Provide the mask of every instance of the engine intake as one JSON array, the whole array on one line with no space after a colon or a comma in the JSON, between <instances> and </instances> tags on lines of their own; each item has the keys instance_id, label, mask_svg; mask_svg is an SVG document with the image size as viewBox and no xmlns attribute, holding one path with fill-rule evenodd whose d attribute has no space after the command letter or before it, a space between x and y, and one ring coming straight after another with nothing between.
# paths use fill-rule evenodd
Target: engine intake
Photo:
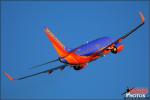
<instances>
[{"instance_id":1,"label":"engine intake","mask_svg":"<svg viewBox=\"0 0 150 100\"><path fill-rule=\"evenodd\" d=\"M113 50L112 48L111 51L114 55L115 54L116 54L120 52L124 49L124 46L122 45L117 46L119 47L114 46Z\"/></svg>"},{"instance_id":2,"label":"engine intake","mask_svg":"<svg viewBox=\"0 0 150 100\"><path fill-rule=\"evenodd\" d=\"M115 46L112 50L111 48L111 52L114 54L116 54L118 50L117 49Z\"/></svg>"}]
</instances>

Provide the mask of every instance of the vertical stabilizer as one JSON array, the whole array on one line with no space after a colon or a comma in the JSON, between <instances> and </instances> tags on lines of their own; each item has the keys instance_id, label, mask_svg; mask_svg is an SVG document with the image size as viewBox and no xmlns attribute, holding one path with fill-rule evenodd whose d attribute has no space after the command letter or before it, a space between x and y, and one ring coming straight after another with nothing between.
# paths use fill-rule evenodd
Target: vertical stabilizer
<instances>
[{"instance_id":1,"label":"vertical stabilizer","mask_svg":"<svg viewBox=\"0 0 150 100\"><path fill-rule=\"evenodd\" d=\"M47 35L47 36L53 45L59 56L62 57L66 56L68 54L67 49L66 51L64 46L54 35L47 27L45 30L45 32Z\"/></svg>"}]
</instances>

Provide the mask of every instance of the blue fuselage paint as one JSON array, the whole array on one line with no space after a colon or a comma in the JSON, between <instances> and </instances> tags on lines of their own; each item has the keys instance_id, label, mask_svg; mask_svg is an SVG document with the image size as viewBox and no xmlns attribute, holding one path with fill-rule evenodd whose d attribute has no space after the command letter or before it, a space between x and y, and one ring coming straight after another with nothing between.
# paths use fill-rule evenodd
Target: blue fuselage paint
<instances>
[{"instance_id":1,"label":"blue fuselage paint","mask_svg":"<svg viewBox=\"0 0 150 100\"><path fill-rule=\"evenodd\" d=\"M84 44L78 47L76 48L78 48L75 53L81 56L89 56L94 53L98 50L105 47L111 43L112 43L113 39L108 37L102 37L97 39ZM73 48L71 51L74 50Z\"/></svg>"},{"instance_id":2,"label":"blue fuselage paint","mask_svg":"<svg viewBox=\"0 0 150 100\"><path fill-rule=\"evenodd\" d=\"M76 50L75 53L76 54L82 56L89 56L93 54L98 50L107 46L112 43L114 39L107 37L102 37L97 39L84 44L74 49L71 49L67 48L65 49L69 52L73 52L72 51ZM65 59L61 59L61 62L66 63L68 63Z\"/></svg>"}]
</instances>

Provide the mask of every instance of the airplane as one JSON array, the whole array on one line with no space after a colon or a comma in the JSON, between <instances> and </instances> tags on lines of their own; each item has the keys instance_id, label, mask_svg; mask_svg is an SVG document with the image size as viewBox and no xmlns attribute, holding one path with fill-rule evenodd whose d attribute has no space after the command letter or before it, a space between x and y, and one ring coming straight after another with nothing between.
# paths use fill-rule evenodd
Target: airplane
<instances>
[{"instance_id":1,"label":"airplane","mask_svg":"<svg viewBox=\"0 0 150 100\"><path fill-rule=\"evenodd\" d=\"M127 87L126 91L120 95L123 95L130 92L131 90L136 89L134 87L130 88Z\"/></svg>"},{"instance_id":2,"label":"airplane","mask_svg":"<svg viewBox=\"0 0 150 100\"><path fill-rule=\"evenodd\" d=\"M31 67L31 68L35 68L52 63L58 61L64 64L57 67L42 71L38 73L33 74L26 76L18 78L14 78L4 71L4 73L9 80L20 80L24 79L41 74L46 73L51 74L53 71L58 70L64 70L64 68L69 67L73 68L75 70L80 70L86 68L88 64L89 63L96 60L97 59L102 57L111 53L115 54L119 53L124 49L124 45L121 44L122 41L137 30L138 29L145 23L145 19L142 13L140 11L139 14L141 19L141 23L138 25L133 29L119 38L115 40L109 37L101 37L90 42L88 42L73 49L66 48L55 36L52 32L52 31L47 28L46 27L45 32L48 38L52 44L59 56L57 59L50 61L47 62L42 64Z\"/></svg>"}]
</instances>

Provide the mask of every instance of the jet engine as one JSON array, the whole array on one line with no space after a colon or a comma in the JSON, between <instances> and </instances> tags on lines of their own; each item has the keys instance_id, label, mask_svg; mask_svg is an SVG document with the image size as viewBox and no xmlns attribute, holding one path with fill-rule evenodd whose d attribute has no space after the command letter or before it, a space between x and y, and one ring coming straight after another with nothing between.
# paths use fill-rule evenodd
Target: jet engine
<instances>
[{"instance_id":1,"label":"jet engine","mask_svg":"<svg viewBox=\"0 0 150 100\"><path fill-rule=\"evenodd\" d=\"M113 48L112 50L111 48L111 52L114 54L116 54L120 52L124 49L124 46L121 44L120 43L116 44Z\"/></svg>"},{"instance_id":2,"label":"jet engine","mask_svg":"<svg viewBox=\"0 0 150 100\"><path fill-rule=\"evenodd\" d=\"M80 70L84 67L79 66L73 66L74 70Z\"/></svg>"},{"instance_id":3,"label":"jet engine","mask_svg":"<svg viewBox=\"0 0 150 100\"><path fill-rule=\"evenodd\" d=\"M80 70L86 67L88 64L83 64L79 65L75 65L71 66L75 69L73 70Z\"/></svg>"}]
</instances>

